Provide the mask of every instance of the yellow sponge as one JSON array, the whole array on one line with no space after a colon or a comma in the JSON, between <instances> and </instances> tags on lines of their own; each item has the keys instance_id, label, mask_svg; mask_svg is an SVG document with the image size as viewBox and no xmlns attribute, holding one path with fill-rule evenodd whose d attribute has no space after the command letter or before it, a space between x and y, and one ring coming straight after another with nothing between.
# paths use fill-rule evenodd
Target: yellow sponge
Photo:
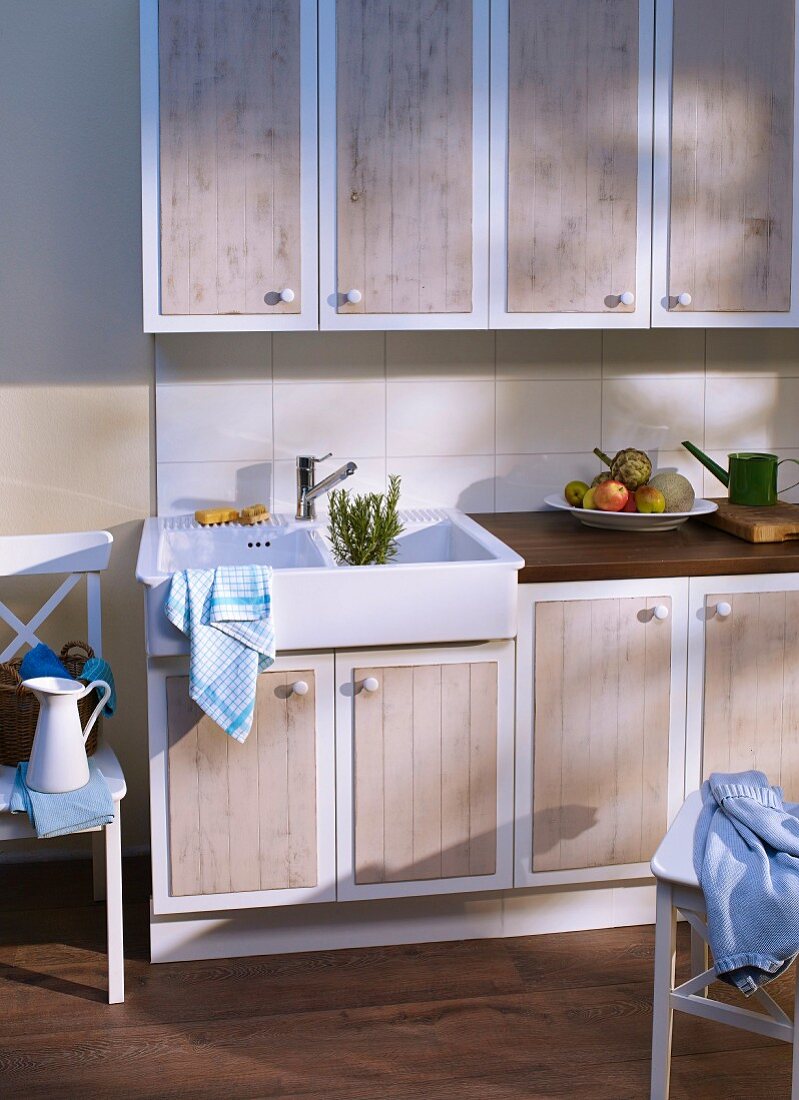
<instances>
[{"instance_id":1,"label":"yellow sponge","mask_svg":"<svg viewBox=\"0 0 799 1100\"><path fill-rule=\"evenodd\" d=\"M236 521L238 518L238 513L236 509L217 508L218 509L211 509L199 510L195 512L195 520L202 526L220 524Z\"/></svg>"}]
</instances>

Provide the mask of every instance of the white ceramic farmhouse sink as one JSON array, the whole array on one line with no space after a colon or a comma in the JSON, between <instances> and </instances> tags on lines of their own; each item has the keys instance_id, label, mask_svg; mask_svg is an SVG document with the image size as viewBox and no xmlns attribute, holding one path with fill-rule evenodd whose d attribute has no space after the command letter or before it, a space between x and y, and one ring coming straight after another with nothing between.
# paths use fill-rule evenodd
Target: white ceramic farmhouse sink
<instances>
[{"instance_id":1,"label":"white ceramic farmhouse sink","mask_svg":"<svg viewBox=\"0 0 799 1100\"><path fill-rule=\"evenodd\" d=\"M135 575L146 587L147 651L152 657L187 653L188 641L169 623L162 609L173 573L184 569L259 562L274 567L273 603L279 651L485 640L516 636L517 574L523 563L520 557L463 513L447 510L403 512L404 530L398 541L398 552L391 564L356 567L336 565L330 550L324 519L308 524L277 517L272 525L201 528L189 517L169 517L146 520Z\"/></svg>"}]
</instances>

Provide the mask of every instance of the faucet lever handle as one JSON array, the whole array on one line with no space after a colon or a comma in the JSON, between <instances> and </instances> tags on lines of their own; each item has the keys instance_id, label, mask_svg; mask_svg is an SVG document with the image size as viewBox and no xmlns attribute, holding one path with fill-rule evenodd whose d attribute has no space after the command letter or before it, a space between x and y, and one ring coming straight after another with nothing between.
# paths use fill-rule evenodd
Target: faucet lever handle
<instances>
[{"instance_id":1,"label":"faucet lever handle","mask_svg":"<svg viewBox=\"0 0 799 1100\"><path fill-rule=\"evenodd\" d=\"M321 462L326 460L332 457L333 452L329 452L321 457L316 457L312 460L315 462Z\"/></svg>"}]
</instances>

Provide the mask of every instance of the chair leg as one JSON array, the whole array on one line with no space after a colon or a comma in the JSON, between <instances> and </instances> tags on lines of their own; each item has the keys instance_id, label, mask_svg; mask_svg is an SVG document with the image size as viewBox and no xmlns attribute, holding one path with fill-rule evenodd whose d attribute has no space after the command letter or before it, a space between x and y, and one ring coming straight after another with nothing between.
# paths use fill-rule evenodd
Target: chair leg
<instances>
[{"instance_id":1,"label":"chair leg","mask_svg":"<svg viewBox=\"0 0 799 1100\"><path fill-rule=\"evenodd\" d=\"M117 802L115 818L105 829L107 932L108 970L108 1003L119 1003L124 1001L124 970L121 847L120 804Z\"/></svg>"},{"instance_id":2,"label":"chair leg","mask_svg":"<svg viewBox=\"0 0 799 1100\"><path fill-rule=\"evenodd\" d=\"M673 1012L670 1002L670 994L674 987L676 956L676 914L672 902L672 890L670 884L658 881L656 900L656 935L654 969L652 1055L650 1100L668 1100L669 1088Z\"/></svg>"},{"instance_id":3,"label":"chair leg","mask_svg":"<svg viewBox=\"0 0 799 1100\"><path fill-rule=\"evenodd\" d=\"M95 901L103 901L106 897L106 841L103 829L92 833L92 862L93 884L93 896Z\"/></svg>"},{"instance_id":4,"label":"chair leg","mask_svg":"<svg viewBox=\"0 0 799 1100\"><path fill-rule=\"evenodd\" d=\"M795 994L794 999L794 1027L792 1047L792 1069L791 1100L799 1100L799 969L794 965Z\"/></svg>"},{"instance_id":5,"label":"chair leg","mask_svg":"<svg viewBox=\"0 0 799 1100\"><path fill-rule=\"evenodd\" d=\"M691 973L692 977L704 972L709 968L709 960L708 945L699 932L698 932L691 926L690 938L691 936ZM707 987L695 994L697 996L707 997L708 993Z\"/></svg>"}]
</instances>

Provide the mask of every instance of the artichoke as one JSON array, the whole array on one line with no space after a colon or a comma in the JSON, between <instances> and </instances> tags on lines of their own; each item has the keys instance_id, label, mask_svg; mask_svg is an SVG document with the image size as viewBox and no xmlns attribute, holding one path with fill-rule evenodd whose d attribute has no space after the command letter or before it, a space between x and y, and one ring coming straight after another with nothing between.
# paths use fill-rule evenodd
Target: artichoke
<instances>
[{"instance_id":1,"label":"artichoke","mask_svg":"<svg viewBox=\"0 0 799 1100\"><path fill-rule=\"evenodd\" d=\"M594 478L591 483L591 489L602 483L609 480L612 480L612 474L608 471L604 471L597 474Z\"/></svg>"},{"instance_id":2,"label":"artichoke","mask_svg":"<svg viewBox=\"0 0 799 1100\"><path fill-rule=\"evenodd\" d=\"M652 472L652 464L650 458L645 452L633 448L629 448L619 451L612 460L597 447L593 452L610 467L610 476L625 485L629 490L634 491L648 482Z\"/></svg>"}]
</instances>

